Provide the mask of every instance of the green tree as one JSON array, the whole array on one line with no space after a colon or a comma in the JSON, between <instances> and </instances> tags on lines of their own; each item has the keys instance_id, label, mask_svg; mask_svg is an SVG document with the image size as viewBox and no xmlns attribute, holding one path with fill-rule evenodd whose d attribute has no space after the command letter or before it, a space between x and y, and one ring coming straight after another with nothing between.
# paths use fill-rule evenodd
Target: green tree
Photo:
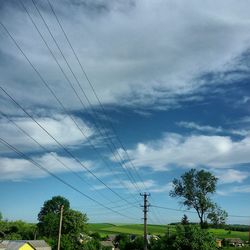
<instances>
[{"instance_id":1,"label":"green tree","mask_svg":"<svg viewBox=\"0 0 250 250\"><path fill-rule=\"evenodd\" d=\"M177 230L177 234L175 239L173 243L173 249L180 250L213 250L217 249L216 244L216 242L214 238L207 230L199 228L200 227L189 225L186 226L178 225L176 229Z\"/></svg>"},{"instance_id":2,"label":"green tree","mask_svg":"<svg viewBox=\"0 0 250 250\"><path fill-rule=\"evenodd\" d=\"M56 237L58 233L58 228L60 215L60 211L62 204L64 207L64 214L69 209L70 205L69 201L65 198L61 196L53 196L52 199L45 201L43 206L40 211L38 215L38 219L39 223L38 224L39 234L48 237Z\"/></svg>"},{"instance_id":3,"label":"green tree","mask_svg":"<svg viewBox=\"0 0 250 250\"><path fill-rule=\"evenodd\" d=\"M90 235L93 239L97 240L101 240L101 235L97 232L93 232L95 233L91 233Z\"/></svg>"},{"instance_id":4,"label":"green tree","mask_svg":"<svg viewBox=\"0 0 250 250\"><path fill-rule=\"evenodd\" d=\"M189 223L188 218L186 214L185 213L181 221L182 226L183 225L188 225Z\"/></svg>"},{"instance_id":5,"label":"green tree","mask_svg":"<svg viewBox=\"0 0 250 250\"><path fill-rule=\"evenodd\" d=\"M52 199L45 201L43 206L41 209L41 210L38 215L38 221L41 222L43 221L43 217L48 214L50 213L55 214L59 214L62 204L64 207L64 211L68 210L70 206L70 205L69 201L65 198L61 196L53 196Z\"/></svg>"},{"instance_id":6,"label":"green tree","mask_svg":"<svg viewBox=\"0 0 250 250\"><path fill-rule=\"evenodd\" d=\"M70 204L68 200L61 196L57 196L45 202L38 215L39 222L38 225L39 235L42 237L46 237L51 242L53 249L57 245L57 241L59 225L60 215L60 209L62 205L64 205L61 238L62 239L61 244L61 249L69 250L72 249L81 249L81 246L79 242L80 234L87 231L87 218L86 214L81 213L81 212L70 209Z\"/></svg>"},{"instance_id":7,"label":"green tree","mask_svg":"<svg viewBox=\"0 0 250 250\"><path fill-rule=\"evenodd\" d=\"M7 239L18 240L23 239L30 240L34 239L34 234L36 230L36 225L31 223L27 223L20 220L16 221L9 221L5 220L7 221L0 221L0 239Z\"/></svg>"},{"instance_id":8,"label":"green tree","mask_svg":"<svg viewBox=\"0 0 250 250\"><path fill-rule=\"evenodd\" d=\"M91 240L83 244L83 248L81 249L88 250L102 250L102 248L100 242L100 241L94 239L92 240Z\"/></svg>"},{"instance_id":9,"label":"green tree","mask_svg":"<svg viewBox=\"0 0 250 250\"><path fill-rule=\"evenodd\" d=\"M208 215L207 217L215 227L223 227L221 226L225 225L227 217L228 217L228 213L224 210L223 210L216 204L214 204L211 209L211 210Z\"/></svg>"},{"instance_id":10,"label":"green tree","mask_svg":"<svg viewBox=\"0 0 250 250\"><path fill-rule=\"evenodd\" d=\"M209 196L216 191L217 178L209 172L203 170L197 171L195 169L191 169L191 170L183 174L180 179L173 179L173 190L170 191L170 196L180 198L182 199L181 203L189 209L194 208L196 211L200 220L200 225L203 229L206 223L206 213L212 208L214 204Z\"/></svg>"}]
</instances>

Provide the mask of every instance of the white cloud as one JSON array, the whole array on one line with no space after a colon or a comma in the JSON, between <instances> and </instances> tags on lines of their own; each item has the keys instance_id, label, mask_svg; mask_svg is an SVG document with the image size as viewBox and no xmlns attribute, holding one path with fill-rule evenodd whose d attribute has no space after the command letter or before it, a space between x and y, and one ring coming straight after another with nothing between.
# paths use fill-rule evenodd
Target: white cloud
<instances>
[{"instance_id":1,"label":"white cloud","mask_svg":"<svg viewBox=\"0 0 250 250\"><path fill-rule=\"evenodd\" d=\"M240 171L233 169L225 169L223 170L213 170L213 171L218 179L219 177L219 182L222 184L232 183L236 182L241 183L250 176L250 173L248 172Z\"/></svg>"},{"instance_id":2,"label":"white cloud","mask_svg":"<svg viewBox=\"0 0 250 250\"><path fill-rule=\"evenodd\" d=\"M173 165L184 167L190 167L205 166L215 168L232 168L232 166L240 164L250 164L250 137L245 137L244 139L237 141L233 141L230 137L224 136L217 136L197 135L183 136L179 134L167 133L161 139L144 143L138 143L135 149L127 150L133 163L137 167L148 167L160 171L169 169Z\"/></svg>"},{"instance_id":3,"label":"white cloud","mask_svg":"<svg viewBox=\"0 0 250 250\"><path fill-rule=\"evenodd\" d=\"M84 133L86 137L84 137L80 131L76 126L69 116L61 115L54 115L51 117L46 116L44 117L36 117L37 122L43 127L56 139L62 144L66 146L78 146L85 142L87 137L88 138L94 134L94 131L86 124L80 119L76 117L74 117L75 120ZM6 138L7 141L14 146L19 147L23 149L28 150L40 149L38 145L29 138L13 124L6 119L2 117L0 120L0 138ZM20 127L41 144L46 147L53 147L58 146L56 142L48 135L34 122L31 119L22 117L13 117L9 119L11 119Z\"/></svg>"},{"instance_id":4,"label":"white cloud","mask_svg":"<svg viewBox=\"0 0 250 250\"><path fill-rule=\"evenodd\" d=\"M24 159L13 158L1 157L0 162L1 167L0 170L0 181L4 181L8 180L15 181L20 181L34 178L38 178L47 177L49 174L37 167L29 161ZM52 173L56 174L73 171L78 172L84 171L83 167L73 159L61 156L53 152L49 154L45 154L41 156L37 157L32 157L33 160L45 168ZM82 163L87 167L91 167L92 163L88 161ZM63 162L67 167L63 166L59 161ZM58 160L54 159L57 158Z\"/></svg>"},{"instance_id":5,"label":"white cloud","mask_svg":"<svg viewBox=\"0 0 250 250\"><path fill-rule=\"evenodd\" d=\"M185 95L196 95L207 82L194 80L206 72L223 72L235 66L235 59L248 49L250 37L248 30L250 26L248 10L250 6L248 1L237 2L225 0L212 2L208 0L200 1L193 0L188 2L182 1L157 1L132 1L128 3L119 1L92 2L86 1L81 4L75 4L70 1L59 1L53 2L67 32L103 103L113 103L121 105L139 105L154 108L166 108L173 105L178 105ZM31 60L38 68L66 106L71 109L81 109L81 105L61 74L25 13L18 6L5 3L2 8L1 21L7 25ZM20 101L24 101L27 107L41 106L57 108L56 102L29 67L4 32L1 32L1 76L2 84ZM58 40L78 77L82 77L82 73L75 62L69 49L53 18L44 3L40 1L46 18L55 36ZM56 49L38 17L35 18L50 46ZM92 103L97 104L84 78L81 82ZM59 61L65 69L70 78L72 78L58 52L56 52ZM10 112L8 102L4 101L5 107ZM81 92L72 79L77 91ZM31 4L30 10L34 10Z\"/></svg>"},{"instance_id":6,"label":"white cloud","mask_svg":"<svg viewBox=\"0 0 250 250\"><path fill-rule=\"evenodd\" d=\"M217 194L224 196L236 195L237 194L244 193L242 194L246 193L250 193L250 185L244 185L240 186L236 186L225 189L219 190L218 189Z\"/></svg>"},{"instance_id":7,"label":"white cloud","mask_svg":"<svg viewBox=\"0 0 250 250\"><path fill-rule=\"evenodd\" d=\"M138 192L138 189L143 190L147 190L151 193L162 193L170 191L170 190L172 187L172 183L168 183L164 185L159 185L155 180L149 179L148 180L133 182L125 180L118 182L117 180L109 182L109 187L113 188L124 189L126 186L126 191L137 192ZM99 185L94 187L96 188L94 189L101 189L106 188L100 185Z\"/></svg>"},{"instance_id":8,"label":"white cloud","mask_svg":"<svg viewBox=\"0 0 250 250\"><path fill-rule=\"evenodd\" d=\"M231 134L235 135L246 136L250 134L250 130L242 129L225 129L221 127L215 127L207 125L200 125L196 123L192 122L188 122L182 121L183 122L178 122L177 125L179 125L179 126L194 130L198 130L198 131L211 133L215 134L219 133L218 134L224 133Z\"/></svg>"},{"instance_id":9,"label":"white cloud","mask_svg":"<svg viewBox=\"0 0 250 250\"><path fill-rule=\"evenodd\" d=\"M188 122L182 121L183 122L178 122L177 125L183 127L190 129L194 129L199 131L208 132L216 133L220 133L224 131L221 127L214 127L207 125L200 125L196 123L192 122Z\"/></svg>"}]
</instances>

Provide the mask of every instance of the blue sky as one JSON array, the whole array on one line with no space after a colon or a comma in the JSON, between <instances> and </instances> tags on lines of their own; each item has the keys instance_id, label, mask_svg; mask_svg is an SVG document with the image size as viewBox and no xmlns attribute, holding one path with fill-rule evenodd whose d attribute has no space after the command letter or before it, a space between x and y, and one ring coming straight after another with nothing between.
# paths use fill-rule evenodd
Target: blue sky
<instances>
[{"instance_id":1,"label":"blue sky","mask_svg":"<svg viewBox=\"0 0 250 250\"><path fill-rule=\"evenodd\" d=\"M0 2L0 85L13 98L39 123L41 128L17 106L1 88L0 93L1 114L0 119L0 137L50 172L102 204L132 218L126 218L102 207L57 180L5 146L0 144L0 188L1 204L0 209L5 219L21 219L34 222L44 201L55 195L61 195L69 199L73 208L87 213L91 222L141 222L142 212L139 206L142 201L138 191L151 192L150 204L177 209L183 209L176 199L170 198L171 181L192 168L208 170L220 179L213 199L231 215L249 215L250 177L250 113L249 60L250 22L248 1L188 1L127 1L77 0L50 1L101 103L101 107L56 20L47 1L29 0ZM184 212L151 208L149 223L167 223L180 220ZM227 222L248 224L250 218L229 217ZM53 40L41 17L42 15L57 44ZM45 128L60 144L56 143L41 127ZM197 221L197 215L189 213L190 220ZM20 51L11 38L16 41L26 57ZM37 141L42 147L29 138L27 134ZM27 58L36 70L27 62Z\"/></svg>"}]
</instances>

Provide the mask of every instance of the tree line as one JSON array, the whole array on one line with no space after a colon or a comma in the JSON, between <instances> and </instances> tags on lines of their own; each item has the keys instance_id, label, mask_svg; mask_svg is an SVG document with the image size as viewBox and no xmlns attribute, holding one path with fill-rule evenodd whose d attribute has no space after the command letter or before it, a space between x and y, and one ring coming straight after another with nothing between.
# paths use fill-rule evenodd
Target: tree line
<instances>
[{"instance_id":1,"label":"tree line","mask_svg":"<svg viewBox=\"0 0 250 250\"><path fill-rule=\"evenodd\" d=\"M150 239L149 249L154 250L163 250L167 249L172 250L211 250L216 249L215 238L205 229L210 225L217 227L226 224L227 213L217 204L213 202L212 197L216 190L216 185L218 180L212 173L202 170L199 171L192 169L185 173L178 179L173 179L173 188L170 192L170 197L179 198L182 204L188 209L194 209L200 221L199 225L195 225L189 222L186 214L176 227L176 232L169 234L167 231L165 235ZM60 216L60 210L63 205L63 220L61 238L61 250L72 250L84 249L89 250L102 250L110 249L107 247L102 247L100 243L101 237L98 233L89 234L88 229L88 220L87 215L71 208L70 203L66 198L59 196L52 197L52 199L45 201L38 215L38 221L37 225L20 221L12 222L2 220L2 216L0 214L0 237L6 239L23 239L27 240L36 239L45 239L52 247L52 249L56 249L58 237L58 231ZM143 249L143 238L139 236L132 240L128 235L118 235L114 243L118 245L121 250L138 250Z\"/></svg>"}]
</instances>

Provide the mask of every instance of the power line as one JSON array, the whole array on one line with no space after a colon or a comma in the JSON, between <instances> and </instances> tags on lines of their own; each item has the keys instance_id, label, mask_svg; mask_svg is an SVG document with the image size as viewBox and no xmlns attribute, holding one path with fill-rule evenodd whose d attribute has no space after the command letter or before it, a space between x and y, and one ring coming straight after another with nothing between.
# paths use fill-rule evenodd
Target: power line
<instances>
[{"instance_id":1,"label":"power line","mask_svg":"<svg viewBox=\"0 0 250 250\"><path fill-rule=\"evenodd\" d=\"M184 210L172 208L160 206L155 205L151 205L151 207L163 209L168 210L180 212L184 212L196 214L196 212L188 210Z\"/></svg>"},{"instance_id":2,"label":"power line","mask_svg":"<svg viewBox=\"0 0 250 250\"><path fill-rule=\"evenodd\" d=\"M52 51L49 47L35 23L25 7L22 1L20 1L22 4L25 10L29 16L32 22L35 26L38 32L42 38L47 47L50 51L54 59L62 72L66 79L70 84L72 88L78 97L79 101L81 101L82 105L84 106L84 105L80 98L77 94L72 84L64 71L57 60ZM74 76L75 79L78 83L80 87L80 84L75 76L61 50L53 36L51 32L50 33L53 39L61 53L71 71ZM133 177L131 173L131 175L133 179L132 184L133 182L136 187L138 191L139 189L134 178ZM122 161L122 159L118 151L117 152L117 153L121 161ZM40 15L40 13L35 4L33 0L32 1L34 4L39 13ZM88 101L90 105L92 105L91 104L86 95L86 98ZM105 112L104 108L102 106L103 111ZM60 101L58 100L60 99L56 98L57 101ZM49 89L51 93L51 89L49 87ZM125 149L123 146L123 150L125 151ZM143 180L142 182L145 187ZM44 85L47 87L48 87L48 85ZM65 108L63 106L64 110L65 112ZM76 122L75 121L74 122L77 126ZM61 103L59 102L59 104L63 104ZM86 139L89 139L86 137L85 135ZM56 96L54 95L53 95L54 97ZM98 100L99 102L101 101L99 100ZM41 14L40 16L42 17ZM43 17L42 19L44 20ZM46 26L48 27L47 24ZM5 26L4 28L6 29ZM102 105L101 102L100 104ZM77 125L78 128L79 130L79 128ZM20 50L20 47L19 48ZM106 116L106 113L105 114ZM72 116L71 117L72 119ZM114 128L113 129L114 131ZM112 140L111 141L112 143Z\"/></svg>"},{"instance_id":3,"label":"power line","mask_svg":"<svg viewBox=\"0 0 250 250\"><path fill-rule=\"evenodd\" d=\"M143 181L135 167L130 158L126 150L117 133L113 125L109 119L107 117L106 111L97 94L92 83L91 82L86 72L83 67L82 63L80 62L79 58L72 45L60 21L50 1L51 0L47 0L52 12L56 19L73 53L85 77L87 81L90 86L92 91L98 102L102 110L104 115L107 122L109 122L111 128L121 146L123 150L126 154L127 158L128 158L131 165L137 175L142 182L145 188L145 185ZM79 82L79 86L85 97L86 95ZM122 158L118 150L117 149L117 153L120 159L122 160ZM112 139L110 139L111 143L115 147L114 142L113 144ZM134 178L131 173L131 175L136 185L136 182ZM87 100L90 105L91 105L88 98L86 97ZM137 185L138 192L139 191L141 191L138 187Z\"/></svg>"},{"instance_id":4,"label":"power line","mask_svg":"<svg viewBox=\"0 0 250 250\"><path fill-rule=\"evenodd\" d=\"M52 57L56 63L66 80L72 89L77 98L86 111L86 107L82 100L78 94L72 83L58 61L52 50L46 41L39 29L22 0L19 0L19 1L24 9L28 16L38 33L44 43L49 51ZM63 53L60 47L52 33L35 2L36 1L32 1L35 7L45 26L53 40L60 53L66 64L73 76L78 85L81 89L83 92L86 99L90 106L91 106L91 104L86 94L81 87L80 83L74 72L71 67ZM81 132L95 152L101 159L109 169L111 171L116 175L117 174L113 172L113 170L98 151L95 146L94 146L86 135L85 135L82 130ZM105 136L103 136L102 132L99 127L96 123L93 119L95 126L103 138L105 138ZM124 187L124 185L123 181L122 183L119 176L117 177L120 181L121 185L123 185ZM116 157L111 148L109 148L112 154ZM131 181L131 177L127 174L126 170L125 173ZM122 163L121 166L123 168ZM109 147L108 143L107 146Z\"/></svg>"},{"instance_id":5,"label":"power line","mask_svg":"<svg viewBox=\"0 0 250 250\"><path fill-rule=\"evenodd\" d=\"M21 53L22 54L33 69L35 71L39 78L52 95L56 100L60 106L61 106L64 111L71 119L80 131L84 134L82 130L77 123L73 117L69 113L65 106L62 103L48 84L42 76L38 70L33 64L19 45L15 39L10 33L5 25L1 22L0 23L0 24L9 36ZM99 178L90 170L85 166L84 166L82 162L81 162L76 158L60 143L47 131L44 131L54 140L55 140L58 145L73 158L79 162L81 166L82 166L92 175L97 179L112 192L122 199L128 203L124 198L123 198L116 192L109 187ZM33 119L33 117L31 116L18 104L19 107L23 109L23 111L27 114ZM2 90L10 97L5 90L1 87ZM12 101L14 101L17 105L17 102L12 98L11 97ZM43 129L41 125L39 123L39 127L41 127Z\"/></svg>"},{"instance_id":6,"label":"power line","mask_svg":"<svg viewBox=\"0 0 250 250\"><path fill-rule=\"evenodd\" d=\"M29 117L40 127L43 131L57 143L69 156L77 161L82 167L102 184L108 189L122 200L124 200L126 203L131 204L131 203L124 198L118 193L111 188L105 183L97 176L90 170L77 158L62 144L49 132L31 115L7 92L4 88L0 86L0 88L15 104Z\"/></svg>"},{"instance_id":7,"label":"power line","mask_svg":"<svg viewBox=\"0 0 250 250\"><path fill-rule=\"evenodd\" d=\"M0 110L0 114L4 117L15 126L24 134L34 142L47 153L49 154L57 161L72 173L82 181L92 188L95 191L102 197L103 197L111 202L113 202L111 199L103 194L100 193L98 189L97 189L83 178L82 177L82 176L75 171L74 171L69 167L61 160L53 154L44 146L40 143L33 137L28 133L13 120L8 117L5 113Z\"/></svg>"},{"instance_id":8,"label":"power line","mask_svg":"<svg viewBox=\"0 0 250 250\"><path fill-rule=\"evenodd\" d=\"M162 209L174 211L181 212L191 213L196 214L196 212L188 210L184 210L172 208L160 206L154 205L150 205L153 207ZM228 214L228 217L237 217L242 218L240 217L245 218L250 218L250 214L249 216L245 215L234 215Z\"/></svg>"},{"instance_id":9,"label":"power line","mask_svg":"<svg viewBox=\"0 0 250 250\"><path fill-rule=\"evenodd\" d=\"M61 178L44 167L33 159L32 159L24 153L18 150L17 148L10 144L5 140L0 137L0 142L8 148L10 149L23 158L30 162L34 165L40 169L44 171L62 183L75 191L79 193L86 198L94 202L104 208L113 212L114 213L118 214L121 216L131 219L136 219L137 221L137 218L135 218L122 214L119 212L102 204L102 203L89 196L76 188L72 185Z\"/></svg>"}]
</instances>

